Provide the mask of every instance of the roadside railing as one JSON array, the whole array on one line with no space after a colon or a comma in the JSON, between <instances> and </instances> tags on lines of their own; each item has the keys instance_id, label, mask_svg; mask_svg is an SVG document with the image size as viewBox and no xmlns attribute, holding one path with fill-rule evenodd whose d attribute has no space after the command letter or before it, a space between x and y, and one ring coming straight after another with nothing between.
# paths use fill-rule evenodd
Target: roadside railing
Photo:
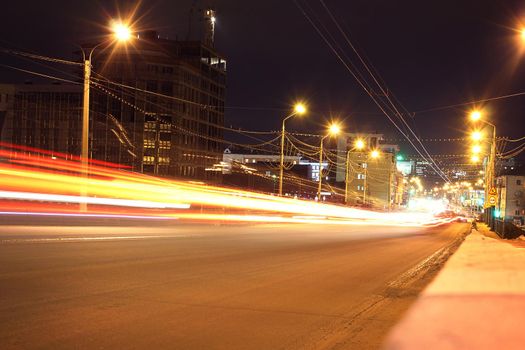
<instances>
[{"instance_id":1,"label":"roadside railing","mask_svg":"<svg viewBox=\"0 0 525 350\"><path fill-rule=\"evenodd\" d=\"M508 239L515 239L521 235L525 235L525 229L517 226L513 224L513 223L509 221L495 219L494 222L494 230L501 238Z\"/></svg>"}]
</instances>

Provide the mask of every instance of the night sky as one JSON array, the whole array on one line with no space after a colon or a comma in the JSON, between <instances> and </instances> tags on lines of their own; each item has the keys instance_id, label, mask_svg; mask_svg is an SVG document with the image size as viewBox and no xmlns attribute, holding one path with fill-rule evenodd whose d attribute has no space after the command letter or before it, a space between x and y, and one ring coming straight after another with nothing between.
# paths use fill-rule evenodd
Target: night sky
<instances>
[{"instance_id":1,"label":"night sky","mask_svg":"<svg viewBox=\"0 0 525 350\"><path fill-rule=\"evenodd\" d=\"M525 91L525 54L520 56L520 47L515 29L520 27L520 18L525 22L525 5L522 1L464 0L400 1L373 0L325 1L351 39L367 57L395 95L410 112L416 112L410 124L424 138L462 138L467 128L465 117L468 106L423 113L418 111L490 97ZM281 119L296 99L305 99L312 111L304 121L294 120L288 128L319 133L328 119L344 120L344 129L351 132L379 131L392 138L401 138L391 125L321 39L292 0L263 0L259 1L221 0L212 2L217 9L216 48L228 58L228 78L226 124L247 129L274 130L279 128ZM72 58L75 45L97 35L112 15L129 12L131 1L70 1L63 0L35 1L19 0L1 8L0 15L0 44L57 57ZM185 0L169 1L149 1L143 1L137 12L140 29L157 29L162 37L185 38L188 30L189 10L194 2L197 9L205 2ZM519 137L525 134L525 96L487 103L488 118L498 125L501 136ZM337 31L317 0L300 0L303 6L312 10L334 35ZM465 153L464 143L431 143L427 144L432 153ZM21 82L32 78L0 67L0 82ZM38 70L36 65L1 54L0 62ZM416 153L403 144L404 152ZM199 29L193 25L193 35ZM340 43L346 45L340 36Z\"/></svg>"}]
</instances>

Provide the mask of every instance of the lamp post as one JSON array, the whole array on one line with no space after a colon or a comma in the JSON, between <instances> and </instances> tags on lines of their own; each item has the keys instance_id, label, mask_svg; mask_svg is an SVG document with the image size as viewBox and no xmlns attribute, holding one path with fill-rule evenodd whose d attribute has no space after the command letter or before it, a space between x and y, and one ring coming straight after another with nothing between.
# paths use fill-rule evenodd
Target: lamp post
<instances>
[{"instance_id":1,"label":"lamp post","mask_svg":"<svg viewBox=\"0 0 525 350\"><path fill-rule=\"evenodd\" d=\"M328 132L329 133L321 138L319 156L319 179L317 195L318 201L321 201L322 179L323 176L322 171L323 151L323 147L324 139L325 139L330 136L334 136L340 133L340 129L339 125L335 124L335 123L330 125Z\"/></svg>"},{"instance_id":2,"label":"lamp post","mask_svg":"<svg viewBox=\"0 0 525 350\"><path fill-rule=\"evenodd\" d=\"M285 122L290 118L296 115L301 115L306 113L306 108L303 104L299 103L294 106L294 112L283 119L282 123L281 140L280 165L279 170L280 168L279 185L279 196L282 196L283 185L284 167L284 155L285 133Z\"/></svg>"},{"instance_id":3,"label":"lamp post","mask_svg":"<svg viewBox=\"0 0 525 350\"><path fill-rule=\"evenodd\" d=\"M81 145L81 162L82 176L87 179L88 175L89 149L89 114L91 74L92 64L92 56L95 50L106 42L102 42L90 49L89 54L87 54L82 47L84 73L83 86L83 105L82 122ZM128 41L131 37L131 28L120 22L114 22L112 26L113 34L116 41L121 42ZM81 203L80 210L85 212L87 208L87 203ZM81 195L86 196L86 189L83 185Z\"/></svg>"}]
</instances>

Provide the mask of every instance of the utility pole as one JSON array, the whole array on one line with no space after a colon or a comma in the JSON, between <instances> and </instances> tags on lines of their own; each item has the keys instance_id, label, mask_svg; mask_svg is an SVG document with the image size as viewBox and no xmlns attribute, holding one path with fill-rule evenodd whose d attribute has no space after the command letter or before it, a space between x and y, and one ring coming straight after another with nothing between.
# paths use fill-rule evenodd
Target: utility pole
<instances>
[{"instance_id":1,"label":"utility pole","mask_svg":"<svg viewBox=\"0 0 525 350\"><path fill-rule=\"evenodd\" d=\"M319 178L318 187L317 196L319 203L321 200L322 180L323 175L322 172L323 152L323 143L324 139L328 136L325 136L321 138L319 156Z\"/></svg>"},{"instance_id":2,"label":"utility pole","mask_svg":"<svg viewBox=\"0 0 525 350\"><path fill-rule=\"evenodd\" d=\"M90 93L91 60L91 51L90 55L84 59L84 73L83 96L82 130L81 135L81 168L82 174L81 197L87 196L87 190L86 185L88 177L89 146L89 115ZM84 202L80 204L80 212L87 212L87 204Z\"/></svg>"},{"instance_id":3,"label":"utility pole","mask_svg":"<svg viewBox=\"0 0 525 350\"><path fill-rule=\"evenodd\" d=\"M296 115L302 115L306 112L306 108L302 103L297 103L294 107L294 112L284 118L282 122L281 141L280 163L279 190L279 196L282 196L283 187L284 165L284 155L285 133L285 122L290 118Z\"/></svg>"},{"instance_id":4,"label":"utility pole","mask_svg":"<svg viewBox=\"0 0 525 350\"><path fill-rule=\"evenodd\" d=\"M348 150L347 152L346 163L346 167L345 186L345 204L348 204L348 199L349 181L349 172L350 156L350 152L353 150Z\"/></svg>"},{"instance_id":5,"label":"utility pole","mask_svg":"<svg viewBox=\"0 0 525 350\"><path fill-rule=\"evenodd\" d=\"M280 168L279 166L280 171L279 182L279 196L282 196L283 185L284 165L284 152L285 132L285 122L288 117L284 119L282 123L281 142L280 163Z\"/></svg>"}]
</instances>

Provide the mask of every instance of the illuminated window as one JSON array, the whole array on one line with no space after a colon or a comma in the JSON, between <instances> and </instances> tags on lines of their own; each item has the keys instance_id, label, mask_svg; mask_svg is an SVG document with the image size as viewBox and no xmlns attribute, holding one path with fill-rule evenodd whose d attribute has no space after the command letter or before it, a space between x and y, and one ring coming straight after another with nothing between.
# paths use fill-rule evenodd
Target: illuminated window
<instances>
[{"instance_id":1,"label":"illuminated window","mask_svg":"<svg viewBox=\"0 0 525 350\"><path fill-rule=\"evenodd\" d=\"M170 161L169 157L159 157L159 164L169 164L170 162Z\"/></svg>"},{"instance_id":2,"label":"illuminated window","mask_svg":"<svg viewBox=\"0 0 525 350\"><path fill-rule=\"evenodd\" d=\"M144 125L145 130L155 130L156 128L156 123L154 122L146 122Z\"/></svg>"},{"instance_id":3,"label":"illuminated window","mask_svg":"<svg viewBox=\"0 0 525 350\"><path fill-rule=\"evenodd\" d=\"M159 148L163 149L167 149L171 148L171 141L159 141Z\"/></svg>"},{"instance_id":4,"label":"illuminated window","mask_svg":"<svg viewBox=\"0 0 525 350\"><path fill-rule=\"evenodd\" d=\"M146 164L153 164L155 160L155 157L153 156L144 156L143 158L143 162Z\"/></svg>"},{"instance_id":5,"label":"illuminated window","mask_svg":"<svg viewBox=\"0 0 525 350\"><path fill-rule=\"evenodd\" d=\"M155 142L154 140L146 139L144 141L144 148L154 148L155 146Z\"/></svg>"}]
</instances>

